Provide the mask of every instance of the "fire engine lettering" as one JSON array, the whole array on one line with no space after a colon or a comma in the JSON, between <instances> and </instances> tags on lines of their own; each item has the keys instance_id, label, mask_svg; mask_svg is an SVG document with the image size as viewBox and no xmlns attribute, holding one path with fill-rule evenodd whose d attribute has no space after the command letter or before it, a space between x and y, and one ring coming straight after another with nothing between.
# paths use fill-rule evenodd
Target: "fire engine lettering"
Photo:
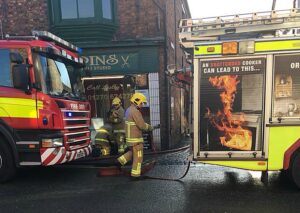
<instances>
[{"instance_id":1,"label":"fire engine lettering","mask_svg":"<svg viewBox=\"0 0 300 213\"><path fill-rule=\"evenodd\" d=\"M239 67L232 67L232 71L235 72L239 72Z\"/></svg>"},{"instance_id":2,"label":"fire engine lettering","mask_svg":"<svg viewBox=\"0 0 300 213\"><path fill-rule=\"evenodd\" d=\"M231 70L231 68L229 67L219 67L221 68L217 68L217 73L219 73L230 72Z\"/></svg>"},{"instance_id":3,"label":"fire engine lettering","mask_svg":"<svg viewBox=\"0 0 300 213\"><path fill-rule=\"evenodd\" d=\"M209 67L209 64L207 63L203 63L202 65L203 69L205 67Z\"/></svg>"},{"instance_id":4,"label":"fire engine lettering","mask_svg":"<svg viewBox=\"0 0 300 213\"><path fill-rule=\"evenodd\" d=\"M262 61L260 60L250 60L246 61L244 61L243 60L242 65L255 65L262 64Z\"/></svg>"},{"instance_id":5,"label":"fire engine lettering","mask_svg":"<svg viewBox=\"0 0 300 213\"><path fill-rule=\"evenodd\" d=\"M79 108L80 110L84 110L85 109L85 105L83 104L79 104Z\"/></svg>"},{"instance_id":6,"label":"fire engine lettering","mask_svg":"<svg viewBox=\"0 0 300 213\"><path fill-rule=\"evenodd\" d=\"M205 74L208 73L215 73L215 69L213 68L204 68L203 71Z\"/></svg>"},{"instance_id":7,"label":"fire engine lettering","mask_svg":"<svg viewBox=\"0 0 300 213\"><path fill-rule=\"evenodd\" d=\"M300 68L300 63L298 62L294 62L290 64L290 68L292 69L296 69Z\"/></svg>"},{"instance_id":8,"label":"fire engine lettering","mask_svg":"<svg viewBox=\"0 0 300 213\"><path fill-rule=\"evenodd\" d=\"M78 109L78 107L79 109L78 104L70 104L71 109Z\"/></svg>"},{"instance_id":9,"label":"fire engine lettering","mask_svg":"<svg viewBox=\"0 0 300 213\"><path fill-rule=\"evenodd\" d=\"M251 71L255 71L257 70L253 67L255 66L245 66L241 67L241 69L242 73L243 71L246 72Z\"/></svg>"}]
</instances>

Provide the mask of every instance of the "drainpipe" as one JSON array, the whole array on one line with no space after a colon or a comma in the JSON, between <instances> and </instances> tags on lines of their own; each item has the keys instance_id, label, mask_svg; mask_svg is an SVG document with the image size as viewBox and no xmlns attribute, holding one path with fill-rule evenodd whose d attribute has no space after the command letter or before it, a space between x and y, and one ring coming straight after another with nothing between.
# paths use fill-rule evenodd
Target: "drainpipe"
<instances>
[{"instance_id":1,"label":"drainpipe","mask_svg":"<svg viewBox=\"0 0 300 213\"><path fill-rule=\"evenodd\" d=\"M168 78L165 74L164 85L165 83L165 92L167 100L167 106L165 106L162 112L162 107L161 110L160 114L161 113L163 112L164 115L167 115L166 123L167 131L167 138L162 140L163 144L162 142L161 150L165 150L169 148L171 138L170 133L170 99L168 96L169 92L170 94L169 82ZM166 25L167 27L166 18L167 18L166 13L166 3L164 0L164 7L162 7L158 4L156 0L152 0L152 1L159 9L162 12L163 16L163 27L164 33L163 31L164 41L164 72L167 71L168 60L167 47L167 32Z\"/></svg>"}]
</instances>

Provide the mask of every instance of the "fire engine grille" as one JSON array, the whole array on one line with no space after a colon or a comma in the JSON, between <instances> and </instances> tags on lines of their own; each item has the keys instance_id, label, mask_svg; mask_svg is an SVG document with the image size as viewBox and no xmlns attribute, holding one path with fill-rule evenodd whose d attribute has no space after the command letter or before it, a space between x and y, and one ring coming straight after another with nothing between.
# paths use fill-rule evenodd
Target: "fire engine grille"
<instances>
[{"instance_id":1,"label":"fire engine grille","mask_svg":"<svg viewBox=\"0 0 300 213\"><path fill-rule=\"evenodd\" d=\"M62 109L63 119L64 122L65 136L66 145L67 149L72 150L80 148L85 146L90 143L90 133L89 129L90 123L90 111L80 111L68 110Z\"/></svg>"}]
</instances>

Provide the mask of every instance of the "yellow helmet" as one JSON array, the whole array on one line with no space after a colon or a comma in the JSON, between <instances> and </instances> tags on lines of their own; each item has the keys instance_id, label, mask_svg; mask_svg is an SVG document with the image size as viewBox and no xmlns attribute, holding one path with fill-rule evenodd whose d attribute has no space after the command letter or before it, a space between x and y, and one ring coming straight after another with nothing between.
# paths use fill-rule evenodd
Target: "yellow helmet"
<instances>
[{"instance_id":1,"label":"yellow helmet","mask_svg":"<svg viewBox=\"0 0 300 213\"><path fill-rule=\"evenodd\" d=\"M144 94L140 93L136 93L131 97L130 101L136 105L137 106L141 104L141 103L146 104L147 102L147 100Z\"/></svg>"},{"instance_id":2,"label":"yellow helmet","mask_svg":"<svg viewBox=\"0 0 300 213\"><path fill-rule=\"evenodd\" d=\"M112 105L121 105L121 101L120 98L116 97L112 100Z\"/></svg>"}]
</instances>

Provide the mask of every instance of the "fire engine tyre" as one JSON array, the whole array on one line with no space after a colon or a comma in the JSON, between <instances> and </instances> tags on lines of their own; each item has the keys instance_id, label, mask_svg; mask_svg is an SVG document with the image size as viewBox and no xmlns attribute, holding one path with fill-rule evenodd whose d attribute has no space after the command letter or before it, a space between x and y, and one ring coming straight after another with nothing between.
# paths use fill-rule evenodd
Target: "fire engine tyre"
<instances>
[{"instance_id":1,"label":"fire engine tyre","mask_svg":"<svg viewBox=\"0 0 300 213\"><path fill-rule=\"evenodd\" d=\"M290 168L290 177L295 184L296 184L299 189L300 189L300 154L299 151L293 159L292 164Z\"/></svg>"},{"instance_id":2,"label":"fire engine tyre","mask_svg":"<svg viewBox=\"0 0 300 213\"><path fill-rule=\"evenodd\" d=\"M0 137L0 183L6 182L6 181L10 180L14 176L16 172L16 168L14 162L13 156L11 151L8 146L3 140L4 139Z\"/></svg>"}]
</instances>

